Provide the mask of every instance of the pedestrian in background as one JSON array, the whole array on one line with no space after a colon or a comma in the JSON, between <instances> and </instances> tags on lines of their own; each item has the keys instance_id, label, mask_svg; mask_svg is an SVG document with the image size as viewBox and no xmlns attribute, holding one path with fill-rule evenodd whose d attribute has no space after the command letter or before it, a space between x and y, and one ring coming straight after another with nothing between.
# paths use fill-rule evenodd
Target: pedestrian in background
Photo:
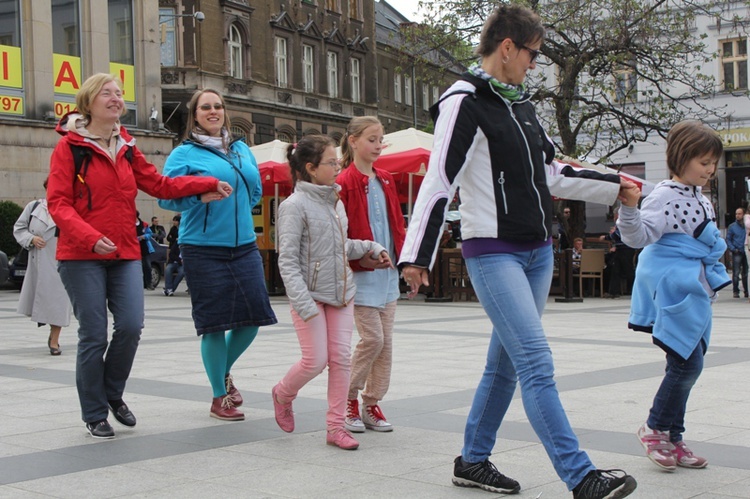
<instances>
[{"instance_id":1,"label":"pedestrian in background","mask_svg":"<svg viewBox=\"0 0 750 499\"><path fill-rule=\"evenodd\" d=\"M14 225L14 236L17 242L28 251L27 266L19 299L17 312L29 317L40 327L49 324L50 330L47 345L51 355L56 356L62 353L59 340L62 327L66 327L70 324L71 308L70 302L57 270L56 250L57 246L57 227L49 212L46 198L29 202ZM46 191L49 179L45 179L43 185Z\"/></svg>"},{"instance_id":2,"label":"pedestrian in background","mask_svg":"<svg viewBox=\"0 0 750 499\"><path fill-rule=\"evenodd\" d=\"M538 120L524 83L527 72L534 69L546 33L538 15L521 5L501 3L485 23L477 50L482 59L448 90L433 109L435 139L427 173L420 188L400 260L412 297L422 284L428 285L429 268L434 265L438 242L449 205L460 183L462 252L474 290L493 325L484 371L467 418L462 454L455 459L453 483L458 486L477 487L494 492L517 493L521 484L499 472L489 460L499 429L519 381L526 414L558 474L577 498L625 497L637 487L634 479L620 470L598 470L580 446L562 406L555 382L551 351L540 320L549 292L553 269L552 229L553 196L613 205L622 187L618 176L578 170L554 160L555 149Z\"/></svg>"},{"instance_id":3,"label":"pedestrian in background","mask_svg":"<svg viewBox=\"0 0 750 499\"><path fill-rule=\"evenodd\" d=\"M164 244L164 241L167 234L165 228L159 224L159 219L154 215L151 219L151 224L150 226L152 234L153 239L159 244Z\"/></svg>"},{"instance_id":4,"label":"pedestrian in background","mask_svg":"<svg viewBox=\"0 0 750 499\"><path fill-rule=\"evenodd\" d=\"M732 255L732 282L733 298L740 298L739 287L741 279L744 297L748 299L748 262L746 252L746 239L747 235L744 221L745 211L742 207L736 209L735 214L736 220L727 228L726 237L726 243L728 248Z\"/></svg>"},{"instance_id":5,"label":"pedestrian in background","mask_svg":"<svg viewBox=\"0 0 750 499\"><path fill-rule=\"evenodd\" d=\"M76 95L76 110L62 117L55 130L62 135L51 156L48 195L49 211L60 230L56 255L60 275L79 323L76 368L76 383L84 422L89 433L96 438L113 438L115 434L107 419L109 409L118 422L131 427L136 425L136 418L123 400L123 395L137 349L144 322L144 300L140 245L135 237L136 197L138 190L157 197L194 197L212 191L217 199L231 195L231 186L214 178L193 176L170 179L159 174L155 166L148 162L119 120L126 111L121 81L111 74L99 73L87 78ZM113 336L108 340L109 309L113 317Z\"/></svg>"},{"instance_id":6,"label":"pedestrian in background","mask_svg":"<svg viewBox=\"0 0 750 499\"><path fill-rule=\"evenodd\" d=\"M201 356L213 393L209 416L224 421L244 420L245 414L238 409L243 403L243 397L235 385L231 370L235 363L253 342L261 326L276 324L277 320L271 306L266 288L261 256L257 244L251 209L261 200L261 178L255 158L243 139L232 138L229 133L231 125L223 96L214 89L195 91L188 105L188 120L183 143L174 149L167 159L164 170L166 176L217 177L233 187L233 199L225 202L204 203L219 198L213 193L170 200L160 200L159 205L165 209L182 212L178 232L179 244L185 275L190 292L193 318L197 334L201 337Z\"/></svg>"},{"instance_id":7,"label":"pedestrian in background","mask_svg":"<svg viewBox=\"0 0 750 499\"><path fill-rule=\"evenodd\" d=\"M289 146L287 154L294 184L294 193L280 204L277 227L279 238L279 268L291 306L291 314L303 356L271 390L276 420L282 430L292 432L295 426L292 403L301 388L328 367L328 410L326 420L326 443L348 450L354 450L360 445L345 428L345 413L349 388L351 363L351 340L353 325L353 301L356 289L349 263L351 259L365 259L364 266L375 268L390 266L391 261L385 248L376 242L348 239L348 217L338 195L340 188L335 182L340 170L334 143L328 136L307 135L298 144Z\"/></svg>"},{"instance_id":8,"label":"pedestrian in background","mask_svg":"<svg viewBox=\"0 0 750 499\"><path fill-rule=\"evenodd\" d=\"M702 189L713 176L723 152L722 139L715 131L697 121L683 121L673 126L667 136L667 163L672 179L660 182L643 202L640 210L636 208L640 196L637 190L631 190L621 209L617 224L624 242L634 248L646 248L640 253L632 299L628 326L632 329L652 333L652 341L666 353L665 375L655 396L646 421L636 433L650 460L663 470L674 471L678 466L688 468L704 468L708 463L706 458L695 455L683 440L687 403L691 390L701 373L711 334L712 315L711 306L719 290L731 282L720 260L727 247L716 225L715 214L711 201L702 193Z\"/></svg>"},{"instance_id":9,"label":"pedestrian in background","mask_svg":"<svg viewBox=\"0 0 750 499\"><path fill-rule=\"evenodd\" d=\"M389 388L392 364L392 343L397 301L400 295L398 271L392 266L376 269L361 266L357 258L350 261L357 289L354 299L354 319L360 338L353 355L345 425L350 432L364 432L365 428L381 432L392 431L393 427L386 419L378 403L383 399ZM341 189L339 193L349 220L348 237L352 239L374 240L387 249L396 259L400 253L405 236L404 221L394 180L390 173L373 167L383 148L384 127L376 117L364 116L351 119L341 143L343 171L335 178ZM360 416L358 399L361 391L363 408Z\"/></svg>"}]
</instances>

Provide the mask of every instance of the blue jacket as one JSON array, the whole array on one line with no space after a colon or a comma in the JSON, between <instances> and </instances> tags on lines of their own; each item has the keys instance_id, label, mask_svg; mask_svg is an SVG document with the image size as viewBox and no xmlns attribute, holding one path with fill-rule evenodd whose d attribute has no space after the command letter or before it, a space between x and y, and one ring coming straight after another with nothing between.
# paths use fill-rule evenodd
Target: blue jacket
<instances>
[{"instance_id":1,"label":"blue jacket","mask_svg":"<svg viewBox=\"0 0 750 499\"><path fill-rule=\"evenodd\" d=\"M746 230L743 220L734 222L727 228L726 241L728 249L733 252L740 251L744 251L744 247L746 235Z\"/></svg>"},{"instance_id":2,"label":"blue jacket","mask_svg":"<svg viewBox=\"0 0 750 499\"><path fill-rule=\"evenodd\" d=\"M233 189L231 196L225 199L205 204L200 201L200 196L190 196L172 200L159 199L159 206L165 209L182 212L178 236L179 244L227 247L236 247L254 242L256 237L252 214L252 208L260 201L262 193L261 178L255 158L247 145L241 139L230 143L230 151L228 155L216 149L188 140L173 150L167 160L162 174L171 177L187 175L210 176L229 183Z\"/></svg>"},{"instance_id":3,"label":"blue jacket","mask_svg":"<svg viewBox=\"0 0 750 499\"><path fill-rule=\"evenodd\" d=\"M708 348L712 324L711 299L701 280L702 271L711 289L717 291L731 282L724 267L719 261L727 247L714 223L709 222L700 235L694 238L685 234L671 233L663 235L661 239L650 245L640 254L632 297L629 327L638 330L652 332L656 343L661 343L686 360L702 340Z\"/></svg>"}]
</instances>

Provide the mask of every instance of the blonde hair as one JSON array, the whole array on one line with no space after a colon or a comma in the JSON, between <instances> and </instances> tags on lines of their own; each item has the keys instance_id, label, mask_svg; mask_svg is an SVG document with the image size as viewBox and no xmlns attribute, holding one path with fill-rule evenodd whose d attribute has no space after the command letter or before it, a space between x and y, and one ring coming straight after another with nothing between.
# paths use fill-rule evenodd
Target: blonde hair
<instances>
[{"instance_id":1,"label":"blonde hair","mask_svg":"<svg viewBox=\"0 0 750 499\"><path fill-rule=\"evenodd\" d=\"M77 110L86 120L90 121L91 117L90 110L91 103L101 91L104 86L111 82L115 82L121 91L123 87L122 81L115 75L107 73L97 73L85 80L75 98ZM127 112L127 109L123 106L121 117Z\"/></svg>"},{"instance_id":2,"label":"blonde hair","mask_svg":"<svg viewBox=\"0 0 750 499\"><path fill-rule=\"evenodd\" d=\"M374 116L360 116L352 119L348 125L345 133L340 142L342 158L342 167L345 168L353 162L354 158L354 153L349 142L349 137L359 138L368 127L375 125L382 127L382 123Z\"/></svg>"}]
</instances>

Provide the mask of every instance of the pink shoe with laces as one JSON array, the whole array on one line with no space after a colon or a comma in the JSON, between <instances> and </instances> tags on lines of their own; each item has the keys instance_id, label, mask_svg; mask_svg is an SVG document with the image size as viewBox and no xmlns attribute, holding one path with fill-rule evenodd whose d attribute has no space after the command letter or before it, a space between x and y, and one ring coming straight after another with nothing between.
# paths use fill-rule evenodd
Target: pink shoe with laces
<instances>
[{"instance_id":1,"label":"pink shoe with laces","mask_svg":"<svg viewBox=\"0 0 750 499\"><path fill-rule=\"evenodd\" d=\"M672 453L676 461L677 466L688 468L698 469L705 468L708 464L707 459L702 457L696 456L692 452L683 441L673 443L674 447Z\"/></svg>"},{"instance_id":2,"label":"pink shoe with laces","mask_svg":"<svg viewBox=\"0 0 750 499\"><path fill-rule=\"evenodd\" d=\"M278 402L277 394L278 384L272 388L272 396L276 422L281 429L286 432L289 433L293 432L295 426L294 415L291 402L285 403Z\"/></svg>"},{"instance_id":3,"label":"pink shoe with laces","mask_svg":"<svg viewBox=\"0 0 750 499\"><path fill-rule=\"evenodd\" d=\"M345 450L354 450L358 448L359 444L358 442L349 432L342 428L338 428L333 430L329 430L326 435L326 441L327 445L333 445Z\"/></svg>"},{"instance_id":4,"label":"pink shoe with laces","mask_svg":"<svg viewBox=\"0 0 750 499\"><path fill-rule=\"evenodd\" d=\"M668 471L672 471L676 470L677 462L675 457L672 452L674 448L673 444L670 442L668 433L663 431L654 430L650 428L644 423L641 428L637 431L637 435L646 452L649 459L661 468Z\"/></svg>"}]
</instances>

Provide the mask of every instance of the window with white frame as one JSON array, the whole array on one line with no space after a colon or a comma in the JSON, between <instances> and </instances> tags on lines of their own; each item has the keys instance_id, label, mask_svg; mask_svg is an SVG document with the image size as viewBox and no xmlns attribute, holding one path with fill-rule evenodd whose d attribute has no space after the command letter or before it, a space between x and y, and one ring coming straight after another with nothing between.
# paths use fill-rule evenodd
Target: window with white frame
<instances>
[{"instance_id":1,"label":"window with white frame","mask_svg":"<svg viewBox=\"0 0 750 499\"><path fill-rule=\"evenodd\" d=\"M435 85L432 88L432 103L433 105L438 103L440 96L440 91L439 86Z\"/></svg>"},{"instance_id":2,"label":"window with white frame","mask_svg":"<svg viewBox=\"0 0 750 499\"><path fill-rule=\"evenodd\" d=\"M423 110L428 110L430 106L429 91L429 87L426 83L422 83L422 106Z\"/></svg>"},{"instance_id":3,"label":"window with white frame","mask_svg":"<svg viewBox=\"0 0 750 499\"><path fill-rule=\"evenodd\" d=\"M286 88L288 84L288 72L287 41L284 37L275 37L275 52L276 74L277 86Z\"/></svg>"},{"instance_id":4,"label":"window with white frame","mask_svg":"<svg viewBox=\"0 0 750 499\"><path fill-rule=\"evenodd\" d=\"M401 84L401 75L399 74L394 74L394 101L397 103L401 103L402 99Z\"/></svg>"},{"instance_id":5,"label":"window with white frame","mask_svg":"<svg viewBox=\"0 0 750 499\"><path fill-rule=\"evenodd\" d=\"M404 76L404 104L408 106L412 105L412 78L409 76Z\"/></svg>"},{"instance_id":6,"label":"window with white frame","mask_svg":"<svg viewBox=\"0 0 750 499\"><path fill-rule=\"evenodd\" d=\"M339 96L338 67L338 54L332 51L328 51L327 56L327 65L328 87L328 93L330 97L335 98Z\"/></svg>"},{"instance_id":7,"label":"window with white frame","mask_svg":"<svg viewBox=\"0 0 750 499\"><path fill-rule=\"evenodd\" d=\"M303 88L305 92L312 92L315 90L314 83L314 47L310 45L304 44L302 45L303 51L302 55L303 75Z\"/></svg>"},{"instance_id":8,"label":"window with white frame","mask_svg":"<svg viewBox=\"0 0 750 499\"><path fill-rule=\"evenodd\" d=\"M355 58L351 59L351 97L352 101L356 103L361 102L361 89L360 66L360 60Z\"/></svg>"},{"instance_id":9,"label":"window with white frame","mask_svg":"<svg viewBox=\"0 0 750 499\"><path fill-rule=\"evenodd\" d=\"M242 36L239 30L235 25L231 25L229 29L229 38L228 42L229 54L229 73L231 77L239 79L243 78L243 47Z\"/></svg>"},{"instance_id":10,"label":"window with white frame","mask_svg":"<svg viewBox=\"0 0 750 499\"><path fill-rule=\"evenodd\" d=\"M724 90L729 91L748 88L748 65L747 42L747 38L739 38L737 39L721 41L721 60L723 76L723 84Z\"/></svg>"}]
</instances>

